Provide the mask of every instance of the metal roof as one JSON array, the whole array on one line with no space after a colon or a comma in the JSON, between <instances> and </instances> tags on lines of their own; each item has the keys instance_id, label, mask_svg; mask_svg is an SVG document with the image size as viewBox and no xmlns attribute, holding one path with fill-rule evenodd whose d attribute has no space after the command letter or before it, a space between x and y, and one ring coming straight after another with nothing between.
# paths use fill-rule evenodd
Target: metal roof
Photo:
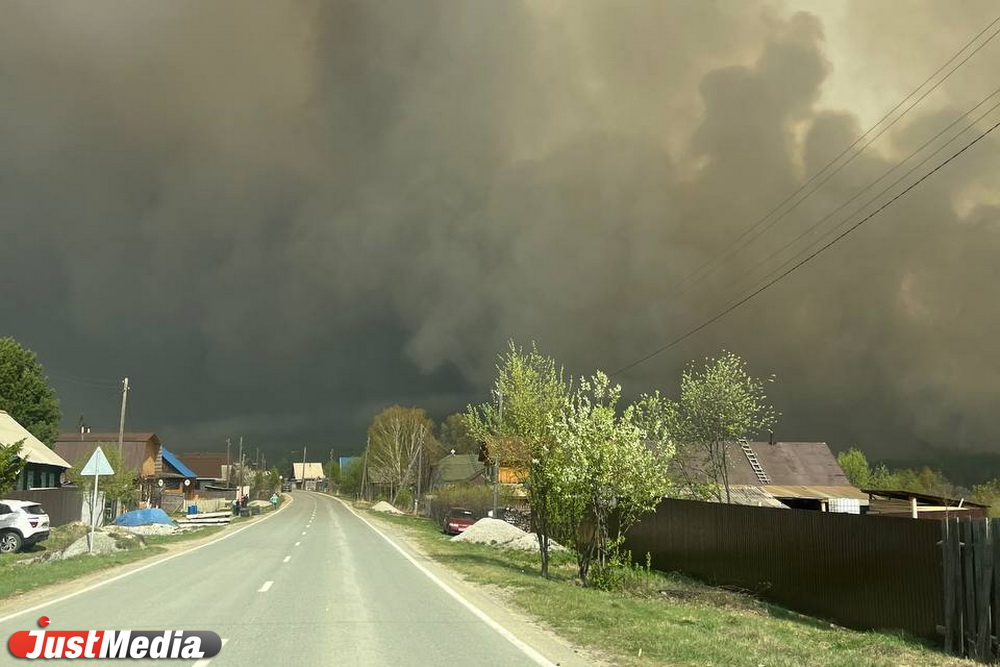
<instances>
[{"instance_id":1,"label":"metal roof","mask_svg":"<svg viewBox=\"0 0 1000 667\"><path fill-rule=\"evenodd\" d=\"M293 475L296 480L309 479L325 479L326 477L322 463L314 462L308 462L304 464L300 461L293 464ZM305 471L303 475L303 465L305 465Z\"/></svg>"},{"instance_id":2,"label":"metal roof","mask_svg":"<svg viewBox=\"0 0 1000 667\"><path fill-rule=\"evenodd\" d=\"M960 502L965 506L973 506L987 509L990 505L973 502L965 499L958 499L917 492L902 490L870 489L863 489L862 493L887 498L906 500L913 498L922 501L944 506L957 507Z\"/></svg>"},{"instance_id":3,"label":"metal roof","mask_svg":"<svg viewBox=\"0 0 1000 667\"><path fill-rule=\"evenodd\" d=\"M54 446L55 451L65 458L77 462L85 462L93 452L98 444L117 446L118 433L62 433ZM154 433L125 433L123 439L122 454L126 466L138 475L142 475L143 465L146 460L146 445L152 443L155 449L160 449L160 441Z\"/></svg>"},{"instance_id":4,"label":"metal roof","mask_svg":"<svg viewBox=\"0 0 1000 667\"><path fill-rule=\"evenodd\" d=\"M788 507L782 503L765 489L760 487L750 486L730 486L730 504L788 509Z\"/></svg>"},{"instance_id":5,"label":"metal roof","mask_svg":"<svg viewBox=\"0 0 1000 667\"><path fill-rule=\"evenodd\" d=\"M478 453L447 455L434 464L431 479L432 486L464 482L469 481L484 471L485 466L478 458Z\"/></svg>"},{"instance_id":6,"label":"metal roof","mask_svg":"<svg viewBox=\"0 0 1000 667\"><path fill-rule=\"evenodd\" d=\"M177 473L186 478L195 478L198 476L180 461L177 457L170 452L165 447L161 447L161 454L164 461L176 470Z\"/></svg>"},{"instance_id":7,"label":"metal roof","mask_svg":"<svg viewBox=\"0 0 1000 667\"><path fill-rule=\"evenodd\" d=\"M22 458L31 463L57 466L65 468L74 467L30 433L5 411L0 410L0 445L11 445L23 440L21 454Z\"/></svg>"},{"instance_id":8,"label":"metal roof","mask_svg":"<svg viewBox=\"0 0 1000 667\"><path fill-rule=\"evenodd\" d=\"M818 487L851 487L850 483L827 444L823 442L749 442L760 465L770 480L770 484L780 486L791 486L802 485ZM730 484L763 486L738 443L729 443L727 453L732 465L729 475Z\"/></svg>"},{"instance_id":9,"label":"metal roof","mask_svg":"<svg viewBox=\"0 0 1000 667\"><path fill-rule=\"evenodd\" d=\"M869 501L867 494L849 485L837 486L815 485L766 485L759 487L778 499L785 498L795 498L825 500L833 498L848 498L860 500L861 505L867 505Z\"/></svg>"}]
</instances>

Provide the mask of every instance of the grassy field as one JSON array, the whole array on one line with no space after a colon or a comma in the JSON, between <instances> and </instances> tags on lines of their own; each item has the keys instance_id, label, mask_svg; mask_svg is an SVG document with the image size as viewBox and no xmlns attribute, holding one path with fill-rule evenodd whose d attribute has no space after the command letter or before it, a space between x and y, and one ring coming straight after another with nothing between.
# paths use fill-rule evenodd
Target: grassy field
<instances>
[{"instance_id":1,"label":"grassy field","mask_svg":"<svg viewBox=\"0 0 1000 667\"><path fill-rule=\"evenodd\" d=\"M222 527L205 527L195 531L166 536L145 536L146 548L92 556L86 555L66 560L27 562L39 556L60 550L87 533L86 527L76 524L54 528L49 539L36 546L32 551L15 554L6 554L0 557L0 600L12 597L46 585L68 581L84 575L152 557L167 552L166 545L209 536L221 531Z\"/></svg>"},{"instance_id":2,"label":"grassy field","mask_svg":"<svg viewBox=\"0 0 1000 667\"><path fill-rule=\"evenodd\" d=\"M634 578L626 592L608 592L582 588L575 579L575 562L569 554L556 555L552 567L553 578L549 582L538 577L538 555L450 541L427 519L368 514L402 529L421 550L473 582L496 586L505 600L538 619L560 635L617 665L742 665L753 667L834 666L915 666L972 665L976 663L951 658L915 640L889 634L848 630L772 605L749 596L713 588L679 576L654 572Z\"/></svg>"}]
</instances>

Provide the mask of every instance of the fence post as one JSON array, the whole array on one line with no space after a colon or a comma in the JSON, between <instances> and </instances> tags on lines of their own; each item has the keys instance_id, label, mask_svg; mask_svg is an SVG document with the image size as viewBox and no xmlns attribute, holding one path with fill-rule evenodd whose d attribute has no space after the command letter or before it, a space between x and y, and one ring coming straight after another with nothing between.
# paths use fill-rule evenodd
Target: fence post
<instances>
[{"instance_id":1,"label":"fence post","mask_svg":"<svg viewBox=\"0 0 1000 667\"><path fill-rule=\"evenodd\" d=\"M974 565L972 519L960 519L962 543L962 588L964 599L964 616L962 644L965 655L973 656L975 651L974 633L977 626L975 618L976 605L975 604Z\"/></svg>"},{"instance_id":2,"label":"fence post","mask_svg":"<svg viewBox=\"0 0 1000 667\"><path fill-rule=\"evenodd\" d=\"M992 583L992 548L988 522L984 519L974 519L974 544L976 577L975 575L977 616L976 633L976 659L983 661L990 659L991 655L990 590Z\"/></svg>"},{"instance_id":3,"label":"fence post","mask_svg":"<svg viewBox=\"0 0 1000 667\"><path fill-rule=\"evenodd\" d=\"M948 654L955 654L954 642L955 626L955 576L954 572L955 564L952 543L955 533L951 526L953 521L949 518L941 522L941 538L944 606L945 650Z\"/></svg>"}]
</instances>

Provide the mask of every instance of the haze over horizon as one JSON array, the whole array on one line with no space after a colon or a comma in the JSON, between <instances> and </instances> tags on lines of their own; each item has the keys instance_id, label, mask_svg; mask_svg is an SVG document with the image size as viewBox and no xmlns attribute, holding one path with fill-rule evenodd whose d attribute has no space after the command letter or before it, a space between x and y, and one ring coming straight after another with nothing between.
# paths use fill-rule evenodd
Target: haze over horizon
<instances>
[{"instance_id":1,"label":"haze over horizon","mask_svg":"<svg viewBox=\"0 0 1000 667\"><path fill-rule=\"evenodd\" d=\"M0 330L36 352L57 390L68 431L82 414L94 431L117 430L121 376L131 380L127 429L157 432L172 451L219 450L230 436L277 454L307 444L346 451L363 447L365 429L377 410L395 403L426 408L436 419L486 398L496 355L509 339L537 343L575 375L624 367L712 316L819 235L767 258L995 89L1000 39L993 40L852 163L768 232L695 281L685 279L810 178L996 17L994 2L870 1L649 2L585 6L566 1L485 3L274 0L258 4L95 0L76 4L8 3L0 30ZM677 346L617 377L629 396L656 389L675 395L684 363L729 349L743 355L754 375L777 375L768 393L779 412L778 439L828 441L836 451L856 444L877 457L903 458L931 451L995 452L1000 429L991 413L1000 398L1000 300L1000 140L992 135L846 240L761 296Z\"/></svg>"}]
</instances>

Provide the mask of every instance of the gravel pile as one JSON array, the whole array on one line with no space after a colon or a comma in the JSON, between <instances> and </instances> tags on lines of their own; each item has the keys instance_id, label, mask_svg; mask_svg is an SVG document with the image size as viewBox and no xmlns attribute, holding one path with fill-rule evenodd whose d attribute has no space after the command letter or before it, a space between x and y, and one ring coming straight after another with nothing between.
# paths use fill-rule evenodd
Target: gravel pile
<instances>
[{"instance_id":1,"label":"gravel pile","mask_svg":"<svg viewBox=\"0 0 1000 667\"><path fill-rule=\"evenodd\" d=\"M528 551L538 551L539 545L537 535L533 533L526 533L525 535L503 545L504 548ZM549 542L549 548L550 552L566 551L565 547L550 539Z\"/></svg>"},{"instance_id":2,"label":"gravel pile","mask_svg":"<svg viewBox=\"0 0 1000 667\"><path fill-rule=\"evenodd\" d=\"M371 509L374 511L378 512L394 514L402 514L402 512L389 503L384 501L380 501L374 505Z\"/></svg>"},{"instance_id":3,"label":"gravel pile","mask_svg":"<svg viewBox=\"0 0 1000 667\"><path fill-rule=\"evenodd\" d=\"M537 536L533 533L527 532L505 521L489 518L483 518L461 533L453 537L451 541L456 541L486 544L509 549L528 551L537 551L539 547ZM565 551L565 548L554 541L550 540L550 551Z\"/></svg>"},{"instance_id":4,"label":"gravel pile","mask_svg":"<svg viewBox=\"0 0 1000 667\"><path fill-rule=\"evenodd\" d=\"M483 544L504 545L527 535L527 533L505 521L491 518L483 518L452 539L452 541L470 542Z\"/></svg>"}]
</instances>

